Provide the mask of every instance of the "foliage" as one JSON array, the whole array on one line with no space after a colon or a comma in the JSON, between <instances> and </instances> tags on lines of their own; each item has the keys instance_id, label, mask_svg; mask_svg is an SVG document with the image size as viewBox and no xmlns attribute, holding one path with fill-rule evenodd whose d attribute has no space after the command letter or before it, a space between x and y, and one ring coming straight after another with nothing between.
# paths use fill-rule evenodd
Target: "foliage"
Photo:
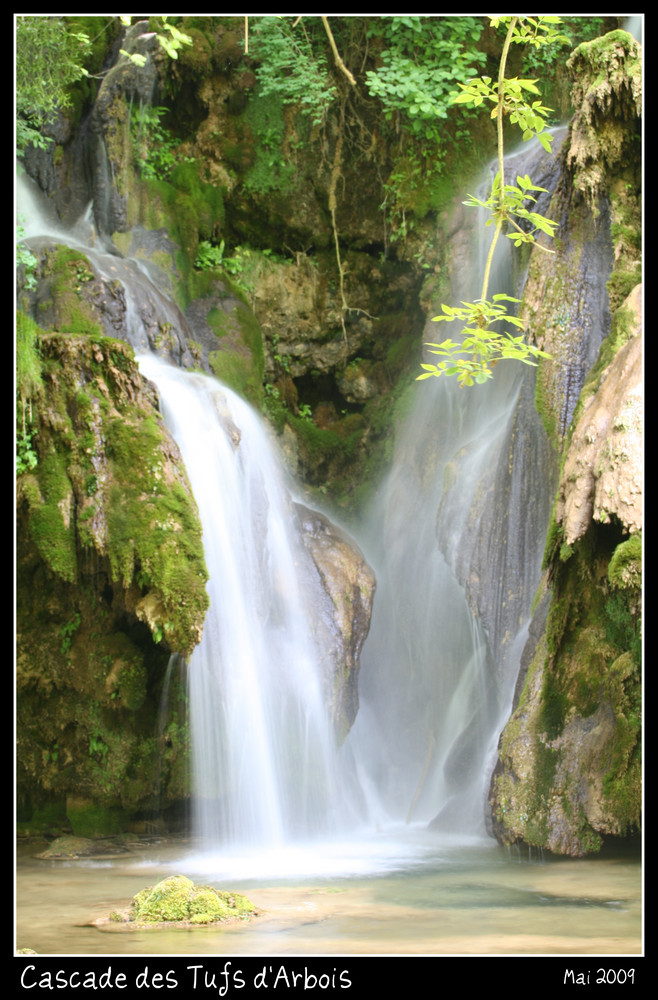
<instances>
[{"instance_id":1,"label":"foliage","mask_svg":"<svg viewBox=\"0 0 658 1000\"><path fill-rule=\"evenodd\" d=\"M261 62L255 70L261 96L275 95L280 98L283 104L296 104L304 114L308 115L315 126L324 122L328 108L337 96L337 91L331 80L326 58L319 44L314 42L312 27L308 30L303 20L296 30L292 18L264 16L256 19L252 29L251 54Z\"/></svg>"},{"instance_id":2,"label":"foliage","mask_svg":"<svg viewBox=\"0 0 658 1000\"><path fill-rule=\"evenodd\" d=\"M194 263L195 268L202 271L211 270L221 266L222 262L225 244L224 240L221 241L219 246L214 246L208 241L204 240L199 242L197 253Z\"/></svg>"},{"instance_id":3,"label":"foliage","mask_svg":"<svg viewBox=\"0 0 658 1000\"><path fill-rule=\"evenodd\" d=\"M396 161L384 187L385 196L381 206L386 215L389 230L387 236L392 242L406 238L416 219L426 214L430 207L441 203L449 186L444 167L450 144L458 145L463 155L463 144L470 142L470 132L464 127L472 112L454 105L453 99L458 81L466 78L486 62L486 55L476 47L484 26L480 17L452 17L401 16L364 19L367 45L376 51L381 46L377 67L364 73L368 93L379 101L392 134L390 147Z\"/></svg>"},{"instance_id":4,"label":"foliage","mask_svg":"<svg viewBox=\"0 0 658 1000\"><path fill-rule=\"evenodd\" d=\"M546 151L550 152L551 136L541 134L545 126L545 119L552 109L544 107L539 100L529 105L525 98L526 92L540 95L534 80L513 78L504 81L504 91L501 96L503 114L509 116L510 123L519 125L525 142L536 135ZM495 106L491 113L492 118L498 118L499 84L487 76L472 80L465 84L460 84L462 91L454 98L454 102L466 104L477 107L486 100L492 102Z\"/></svg>"},{"instance_id":5,"label":"foliage","mask_svg":"<svg viewBox=\"0 0 658 1000\"><path fill-rule=\"evenodd\" d=\"M38 455L33 444L33 440L36 435L36 430L19 424L16 443L16 474L19 476L27 472L33 471L38 466Z\"/></svg>"},{"instance_id":6,"label":"foliage","mask_svg":"<svg viewBox=\"0 0 658 1000\"><path fill-rule=\"evenodd\" d=\"M60 650L62 654L67 655L71 648L73 636L80 626L81 622L81 616L78 611L70 620L60 627L60 633L62 640Z\"/></svg>"},{"instance_id":7,"label":"foliage","mask_svg":"<svg viewBox=\"0 0 658 1000\"><path fill-rule=\"evenodd\" d=\"M509 333L502 334L492 329L493 323L506 322L522 330L523 322L508 313L504 303L520 301L503 293L496 293L490 302L484 298L454 308L442 305L443 315L432 318L437 322L458 320L462 325L463 340L458 343L448 339L438 344L428 344L431 353L447 358L437 364L421 364L426 373L419 375L417 380L440 375L457 375L461 385L470 386L474 383L485 383L491 376L491 370L500 360L516 360L533 366L535 357L549 357L546 353L525 342L522 334L515 336Z\"/></svg>"},{"instance_id":8,"label":"foliage","mask_svg":"<svg viewBox=\"0 0 658 1000\"><path fill-rule=\"evenodd\" d=\"M38 340L39 328L30 318L19 312L16 321L16 381L17 403L16 444L16 473L20 476L25 472L32 471L38 465L38 457L34 442L36 435L36 429L32 424L32 400L39 395L42 389L41 360L38 350Z\"/></svg>"},{"instance_id":9,"label":"foliage","mask_svg":"<svg viewBox=\"0 0 658 1000\"><path fill-rule=\"evenodd\" d=\"M565 57L562 49L566 46L573 48L583 42L593 39L602 33L604 21L602 17L565 15L561 28L560 36L555 38L551 45L533 45L524 53L523 68L524 72L539 74L546 74L550 72L557 61ZM562 28L569 34L562 34Z\"/></svg>"},{"instance_id":10,"label":"foliage","mask_svg":"<svg viewBox=\"0 0 658 1000\"><path fill-rule=\"evenodd\" d=\"M406 126L412 134L426 141L438 142L442 140L442 120L447 118L453 103L452 99L458 83L487 61L485 54L474 47L482 32L483 23L478 17L434 17L400 16L384 18L366 26L366 36L383 38L385 47L381 55L381 65L365 74L369 93L381 99L385 116L389 121L396 115L403 114Z\"/></svg>"},{"instance_id":11,"label":"foliage","mask_svg":"<svg viewBox=\"0 0 658 1000\"><path fill-rule=\"evenodd\" d=\"M88 37L84 32L69 29L60 17L18 15L16 19L16 143L19 156L29 143L43 148L51 141L40 133L41 126L60 109L70 105L69 86L88 74L82 63L91 46Z\"/></svg>"},{"instance_id":12,"label":"foliage","mask_svg":"<svg viewBox=\"0 0 658 1000\"><path fill-rule=\"evenodd\" d=\"M178 53L185 46L194 44L192 38L182 32L174 25L170 23L167 16L162 16L156 23L156 36L160 45L171 59L178 60ZM120 52L138 66L143 66L146 62L146 57L138 53L130 53L121 48ZM131 16L119 16L124 26L129 26L131 22Z\"/></svg>"},{"instance_id":13,"label":"foliage","mask_svg":"<svg viewBox=\"0 0 658 1000\"><path fill-rule=\"evenodd\" d=\"M167 180L174 168L181 162L176 153L178 142L163 125L161 119L167 112L168 108L145 105L132 109L131 130L136 161L142 177L147 180ZM192 162L188 157L183 162Z\"/></svg>"},{"instance_id":14,"label":"foliage","mask_svg":"<svg viewBox=\"0 0 658 1000\"><path fill-rule=\"evenodd\" d=\"M239 245L234 248L232 257L224 256L225 242L222 238L218 247L207 241L200 241L194 267L202 271L218 268L235 279L233 284L247 296L252 296L259 276L269 260L278 260L289 265L290 261L278 255L271 249L255 250L248 247Z\"/></svg>"},{"instance_id":15,"label":"foliage","mask_svg":"<svg viewBox=\"0 0 658 1000\"><path fill-rule=\"evenodd\" d=\"M21 265L24 269L24 276L23 285L26 290L33 290L36 286L36 278L35 274L37 263L37 259L35 256L23 242L25 231L21 225L17 222L16 227L16 267L20 269Z\"/></svg>"},{"instance_id":16,"label":"foliage","mask_svg":"<svg viewBox=\"0 0 658 1000\"><path fill-rule=\"evenodd\" d=\"M507 30L499 67L498 81L484 76L459 85L461 91L454 99L455 103L476 108L485 103L492 103L491 118L497 122L498 146L498 171L494 179L490 196L486 201L470 196L464 204L488 208L495 227L487 258L480 297L472 303L463 302L459 308L442 307L443 315L434 317L435 321L460 321L464 338L458 343L448 339L438 344L428 344L430 352L445 358L438 364L422 364L424 371L417 380L455 374L463 387L485 382L492 377L492 369L499 360L511 359L536 366L536 358L549 356L520 337L493 328L501 322L507 322L523 331L523 324L515 316L510 316L504 303L519 301L503 294L495 294L491 300L487 298L489 278L495 248L505 225L511 225L513 231L507 234L517 246L527 242L546 250L536 239L536 233L554 235L556 223L531 210L525 203L535 203L533 192L542 191L526 176L517 176L517 184L506 184L504 180L504 156L503 125L505 116L522 131L524 142L536 136L549 152L551 137L543 134L549 110L538 99L529 104L529 99L539 94L535 81L504 76L511 44L528 44L535 47L566 40L557 27L561 19L553 16L529 17L504 16L490 19L492 27L506 26ZM525 223L525 228L518 224L517 219Z\"/></svg>"}]
</instances>

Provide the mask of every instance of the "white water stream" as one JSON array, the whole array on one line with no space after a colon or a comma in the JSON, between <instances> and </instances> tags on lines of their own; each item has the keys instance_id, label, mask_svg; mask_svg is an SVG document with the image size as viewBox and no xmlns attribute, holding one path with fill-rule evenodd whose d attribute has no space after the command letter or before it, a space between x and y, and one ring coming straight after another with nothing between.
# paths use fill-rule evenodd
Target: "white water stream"
<instances>
[{"instance_id":1,"label":"white water stream","mask_svg":"<svg viewBox=\"0 0 658 1000\"><path fill-rule=\"evenodd\" d=\"M187 667L194 760L194 829L207 845L272 849L336 827L339 802L335 742L322 690L322 652L315 634L324 603L319 576L300 539L299 528L274 445L260 419L244 401L210 377L178 370L151 355L138 358L141 371L158 386L162 412L181 452L203 523L204 550L210 574L210 605L201 642Z\"/></svg>"}]
</instances>

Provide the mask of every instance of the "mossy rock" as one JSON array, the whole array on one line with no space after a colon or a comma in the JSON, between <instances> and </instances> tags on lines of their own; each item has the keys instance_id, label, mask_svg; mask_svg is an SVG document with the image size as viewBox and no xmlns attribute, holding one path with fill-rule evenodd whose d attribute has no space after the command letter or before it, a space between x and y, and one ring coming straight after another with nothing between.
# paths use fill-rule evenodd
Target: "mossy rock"
<instances>
[{"instance_id":1,"label":"mossy rock","mask_svg":"<svg viewBox=\"0 0 658 1000\"><path fill-rule=\"evenodd\" d=\"M118 806L108 805L83 796L69 795L67 799L67 816L75 837L90 840L110 834L120 834L126 828L128 821L127 811Z\"/></svg>"},{"instance_id":2,"label":"mossy rock","mask_svg":"<svg viewBox=\"0 0 658 1000\"><path fill-rule=\"evenodd\" d=\"M51 860L69 860L83 858L90 858L101 859L130 853L131 841L125 842L117 838L106 838L102 840L77 836L62 836L54 840L46 850L35 856L40 859Z\"/></svg>"},{"instance_id":3,"label":"mossy rock","mask_svg":"<svg viewBox=\"0 0 658 1000\"><path fill-rule=\"evenodd\" d=\"M196 885L188 878L182 875L174 875L163 880L154 886L143 889L134 896L127 915L116 913L110 917L114 920L125 920L136 925L154 925L167 924L202 925L248 919L258 914L257 908L245 897L240 894L223 891L204 885Z\"/></svg>"}]
</instances>

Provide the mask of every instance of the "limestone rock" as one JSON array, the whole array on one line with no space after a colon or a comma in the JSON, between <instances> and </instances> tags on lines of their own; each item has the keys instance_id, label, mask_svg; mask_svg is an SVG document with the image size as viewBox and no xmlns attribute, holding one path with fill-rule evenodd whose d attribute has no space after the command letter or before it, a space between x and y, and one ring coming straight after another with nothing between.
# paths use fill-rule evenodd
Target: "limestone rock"
<instances>
[{"instance_id":1,"label":"limestone rock","mask_svg":"<svg viewBox=\"0 0 658 1000\"><path fill-rule=\"evenodd\" d=\"M556 511L556 522L563 525L565 541L570 544L585 534L591 519L607 524L614 515L631 533L642 528L642 415L643 411L642 348L639 327L640 289L633 293L636 325L631 339L617 354L604 372L597 393L587 400L574 431L562 474Z\"/></svg>"}]
</instances>

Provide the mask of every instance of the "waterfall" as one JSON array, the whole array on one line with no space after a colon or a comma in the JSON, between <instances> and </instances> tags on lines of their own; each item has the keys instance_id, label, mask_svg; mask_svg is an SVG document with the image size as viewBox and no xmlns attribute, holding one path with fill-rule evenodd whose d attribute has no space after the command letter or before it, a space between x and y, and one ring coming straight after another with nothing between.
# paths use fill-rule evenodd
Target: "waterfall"
<instances>
[{"instance_id":1,"label":"waterfall","mask_svg":"<svg viewBox=\"0 0 658 1000\"><path fill-rule=\"evenodd\" d=\"M329 668L322 644L330 630L327 619L331 613L317 568L303 542L299 512L289 490L275 444L263 421L243 399L208 375L184 371L150 352L151 330L166 321L177 335L174 360L186 358L187 323L177 307L153 284L141 263L101 248L87 246L79 225L70 233L51 216L41 193L24 175L17 182L18 203L32 246L40 245L45 239L81 248L101 279L122 284L121 332L132 344L141 373L157 386L163 417L181 452L202 522L210 604L202 639L187 667L190 724L193 758L193 828L202 840L218 845L274 847L336 831L346 818L345 783L339 780L337 746L324 688Z\"/></svg>"},{"instance_id":2,"label":"waterfall","mask_svg":"<svg viewBox=\"0 0 658 1000\"><path fill-rule=\"evenodd\" d=\"M489 384L464 390L445 377L415 386L408 416L397 429L394 459L367 519L365 548L379 580L371 631L362 654L360 715L351 735L363 782L378 788L381 820L430 822L432 828L461 836L486 834L486 797L500 731L508 717L540 568L550 509L551 452L534 405L534 368L501 364ZM496 257L491 289L518 296L524 277L512 275L508 240ZM453 271L451 298L458 302L479 294L480 273L477 266ZM472 237L461 259L479 262L485 253L484 214L472 213ZM537 148L508 161L510 171L525 173L528 154L536 160L528 169L535 183L551 168ZM425 340L440 340L451 334L428 322Z\"/></svg>"},{"instance_id":3,"label":"waterfall","mask_svg":"<svg viewBox=\"0 0 658 1000\"><path fill-rule=\"evenodd\" d=\"M335 742L322 692L321 652L314 638L314 625L321 601L319 577L301 543L292 504L273 445L258 417L243 400L208 376L183 372L150 355L138 358L141 371L158 386L163 415L181 451L201 517L209 576L210 605L201 642L188 665L190 718L193 746L194 828L204 840L217 844L276 847L301 837L330 832L338 801Z\"/></svg>"},{"instance_id":4,"label":"waterfall","mask_svg":"<svg viewBox=\"0 0 658 1000\"><path fill-rule=\"evenodd\" d=\"M208 376L181 370L153 355L151 329L163 316L180 337L171 360L187 363L184 317L153 284L139 262L80 243L98 273L124 286L125 334L138 352L139 369L157 386L164 418L181 452L203 524L210 604L202 640L188 664L190 726L193 738L193 826L203 840L218 847L275 848L310 838L347 834L364 815L379 826L413 822L461 836L485 836L486 791L498 734L508 715L539 569L548 516L547 445L532 403L533 370L501 364L492 383L468 391L445 379L412 387L411 414L398 432L393 465L368 516L363 545L378 576L378 588L371 632L362 655L359 715L340 753L336 748L324 697L320 619L324 612L317 571L300 539L298 519L273 444L261 420L243 400ZM472 297L478 274L471 265L454 276L455 298ZM495 288L514 291L503 254ZM478 260L483 234L475 232L467 261ZM427 339L436 339L436 327L429 327Z\"/></svg>"}]
</instances>

